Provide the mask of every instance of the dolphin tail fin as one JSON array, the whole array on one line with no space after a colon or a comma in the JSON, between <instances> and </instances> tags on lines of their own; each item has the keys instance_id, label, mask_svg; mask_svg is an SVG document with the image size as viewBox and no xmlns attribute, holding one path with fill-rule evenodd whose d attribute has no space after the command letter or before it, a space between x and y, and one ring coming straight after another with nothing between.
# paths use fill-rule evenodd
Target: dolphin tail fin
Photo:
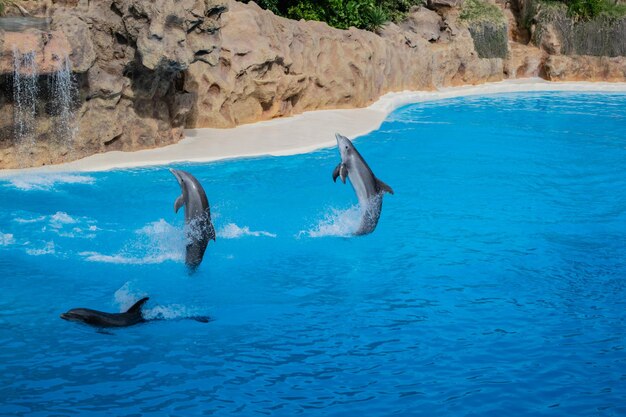
<instances>
[{"instance_id":1,"label":"dolphin tail fin","mask_svg":"<svg viewBox=\"0 0 626 417\"><path fill-rule=\"evenodd\" d=\"M184 199L182 193L176 200L174 206L175 213L177 213L180 208L184 205Z\"/></svg>"},{"instance_id":2,"label":"dolphin tail fin","mask_svg":"<svg viewBox=\"0 0 626 417\"><path fill-rule=\"evenodd\" d=\"M377 186L380 191L387 192L391 194L394 194L394 192L392 188L388 185L382 181L380 179L376 178L376 182Z\"/></svg>"},{"instance_id":3,"label":"dolphin tail fin","mask_svg":"<svg viewBox=\"0 0 626 417\"><path fill-rule=\"evenodd\" d=\"M135 314L140 313L143 306L149 299L149 297L144 297L138 301L132 306L127 310L127 313L131 313Z\"/></svg>"}]
</instances>

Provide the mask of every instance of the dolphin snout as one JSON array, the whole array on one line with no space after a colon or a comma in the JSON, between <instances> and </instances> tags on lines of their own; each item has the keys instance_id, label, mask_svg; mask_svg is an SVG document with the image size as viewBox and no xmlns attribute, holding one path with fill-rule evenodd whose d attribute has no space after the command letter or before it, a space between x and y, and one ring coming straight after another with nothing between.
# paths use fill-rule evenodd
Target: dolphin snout
<instances>
[{"instance_id":1,"label":"dolphin snout","mask_svg":"<svg viewBox=\"0 0 626 417\"><path fill-rule=\"evenodd\" d=\"M179 171L171 168L169 170L176 178L179 184L182 184L182 179L180 174Z\"/></svg>"}]
</instances>

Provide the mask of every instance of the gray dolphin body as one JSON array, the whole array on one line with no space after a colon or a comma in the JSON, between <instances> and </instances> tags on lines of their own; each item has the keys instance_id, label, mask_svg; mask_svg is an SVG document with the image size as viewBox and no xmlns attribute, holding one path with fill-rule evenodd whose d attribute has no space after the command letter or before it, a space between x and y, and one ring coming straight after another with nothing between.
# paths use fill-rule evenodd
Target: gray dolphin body
<instances>
[{"instance_id":1,"label":"gray dolphin body","mask_svg":"<svg viewBox=\"0 0 626 417\"><path fill-rule=\"evenodd\" d=\"M124 313L108 313L90 309L82 308L72 309L60 316L64 320L81 322L96 327L126 327L147 321L142 316L141 309L145 303L150 298L146 297L138 301Z\"/></svg>"},{"instance_id":2,"label":"gray dolphin body","mask_svg":"<svg viewBox=\"0 0 626 417\"><path fill-rule=\"evenodd\" d=\"M390 186L387 185L376 177L366 162L348 138L337 133L336 136L338 148L341 156L341 161L333 171L333 181L340 177L344 185L348 177L357 196L361 210L362 215L359 227L355 233L357 235L361 235L368 234L374 231L378 223L382 209L382 201L384 192L394 193Z\"/></svg>"},{"instance_id":3,"label":"gray dolphin body","mask_svg":"<svg viewBox=\"0 0 626 417\"><path fill-rule=\"evenodd\" d=\"M149 321L144 318L142 314L143 305L149 300L148 296L138 301L124 313L110 313L84 308L78 308L72 309L67 312L60 315L61 319L78 322L97 327L103 328L126 327ZM211 318L204 316L196 316L192 317L185 317L185 319L189 319L204 323L208 323ZM159 320L159 319L158 318L149 320Z\"/></svg>"},{"instance_id":4,"label":"gray dolphin body","mask_svg":"<svg viewBox=\"0 0 626 417\"><path fill-rule=\"evenodd\" d=\"M174 207L176 213L183 205L185 208L185 221L187 228L187 234L188 242L186 248L186 263L189 268L196 269L202 261L207 245L211 239L215 241L215 230L211 220L209 204L204 190L198 181L194 176L187 172L179 170L169 169L176 178L181 188L182 193L175 202Z\"/></svg>"}]
</instances>

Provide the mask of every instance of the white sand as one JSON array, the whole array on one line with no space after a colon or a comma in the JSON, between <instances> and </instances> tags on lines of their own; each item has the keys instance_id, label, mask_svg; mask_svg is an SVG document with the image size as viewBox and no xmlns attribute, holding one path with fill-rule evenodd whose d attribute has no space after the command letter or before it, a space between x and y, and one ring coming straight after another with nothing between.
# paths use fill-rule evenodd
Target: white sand
<instances>
[{"instance_id":1,"label":"white sand","mask_svg":"<svg viewBox=\"0 0 626 417\"><path fill-rule=\"evenodd\" d=\"M412 103L464 96L512 92L549 91L575 91L626 92L626 83L603 83L581 82L553 83L538 79L523 79L506 81L466 87L446 88L433 92L403 92L386 94L367 108L344 110L326 110L307 112L301 115L244 125L229 129L219 129L207 128L186 130L186 137L176 144L160 148L131 152L116 151L93 155L73 162L43 167L11 170L0 170L0 177L14 176L20 174L38 174L50 172L100 171L112 169L167 164L177 162L206 162L232 158L272 155L287 155L305 153L321 148L336 146L335 131L352 138L363 135L378 128L390 112L401 106Z\"/></svg>"}]
</instances>

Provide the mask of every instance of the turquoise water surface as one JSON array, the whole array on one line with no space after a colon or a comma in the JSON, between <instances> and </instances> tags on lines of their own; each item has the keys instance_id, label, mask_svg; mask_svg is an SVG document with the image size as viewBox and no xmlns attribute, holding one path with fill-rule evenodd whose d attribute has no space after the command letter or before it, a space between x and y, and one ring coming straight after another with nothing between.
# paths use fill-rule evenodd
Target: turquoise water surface
<instances>
[{"instance_id":1,"label":"turquoise water surface","mask_svg":"<svg viewBox=\"0 0 626 417\"><path fill-rule=\"evenodd\" d=\"M194 174L205 187L218 233L196 274L189 275L184 264L184 218L172 209L180 188L166 167L87 173L26 175L0 181L0 415L38 416L163 416L227 415L248 416L625 416L626 412L626 94L528 93L459 98L412 105L394 111L380 129L354 142L378 177L393 187L396 195L385 195L379 227L369 236L349 237L359 221L352 187L331 181L331 172L340 160L336 148L303 155L175 165ZM59 314L77 306L119 312L146 294L149 298L144 317L161 319L127 328L104 331L59 319ZM209 324L184 319L198 314L211 316Z\"/></svg>"}]
</instances>

